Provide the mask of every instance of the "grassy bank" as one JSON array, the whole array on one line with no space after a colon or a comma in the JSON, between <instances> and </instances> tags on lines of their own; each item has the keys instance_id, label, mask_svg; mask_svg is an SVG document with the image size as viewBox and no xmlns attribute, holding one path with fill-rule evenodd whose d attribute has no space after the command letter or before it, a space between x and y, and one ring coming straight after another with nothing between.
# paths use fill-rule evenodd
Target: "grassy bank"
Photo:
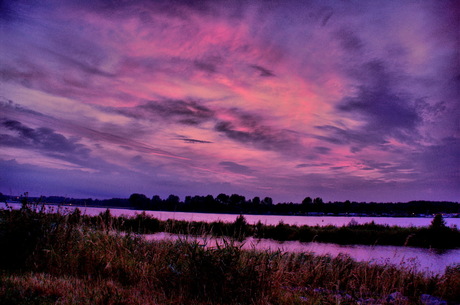
<instances>
[{"instance_id":1,"label":"grassy bank","mask_svg":"<svg viewBox=\"0 0 460 305\"><path fill-rule=\"evenodd\" d=\"M237 304L419 304L423 298L440 298L454 304L460 300L460 267L451 268L442 276L425 275L407 267L379 266L356 262L345 256L334 258L326 256L315 256L307 253L299 254L250 250L243 250L229 239L224 246L212 248L205 247L192 239L175 241L147 242L138 236L114 234L113 230L120 226L134 226L126 219L124 225L107 213L94 218L85 218L77 212L67 215L38 212L26 208L18 211L1 211L0 232L0 300L4 304ZM236 223L233 228L235 234L241 233L241 224ZM152 223L173 227L174 223L161 224L158 220L149 219ZM193 230L193 224L188 224L188 230Z\"/></svg>"},{"instance_id":2,"label":"grassy bank","mask_svg":"<svg viewBox=\"0 0 460 305\"><path fill-rule=\"evenodd\" d=\"M77 209L71 213L65 210L45 211L46 207L41 205L25 204L25 210L40 211L44 214L56 214L47 217L59 217L59 214L69 214L65 216L72 222L77 222L98 230L105 230L109 229L123 232L141 234L150 234L160 232L166 232L176 234L225 236L244 241L245 237L264 238L284 241L297 240L303 242L318 242L343 244L410 246L415 247L445 249L454 249L460 247L460 230L456 227L447 227L441 215L436 215L429 227L403 227L375 224L374 222L363 224L358 224L352 220L348 225L340 226L311 226L305 225L301 226L285 224L282 221L276 225L266 225L259 222L255 224L249 224L241 214L232 224L220 221L210 222L203 222L176 220L170 219L163 221L148 215L144 212L132 217L113 217L108 209L97 216L84 215ZM0 211L0 216L15 212L9 210Z\"/></svg>"},{"instance_id":3,"label":"grassy bank","mask_svg":"<svg viewBox=\"0 0 460 305\"><path fill-rule=\"evenodd\" d=\"M163 221L150 216L145 213L139 214L135 217L113 217L108 210L98 216L83 216L78 211L72 216L82 222L95 228L103 229L109 227L119 231L143 234L162 232L197 235L209 234L215 236L226 236L242 240L246 237L267 238L281 241L294 240L305 242L320 242L342 244L383 245L405 246L444 249L460 248L460 231L456 228L445 227L442 217L428 227L402 227L383 225L372 223L363 224L351 223L343 227L331 226L301 226L285 224L281 222L277 225L265 225L260 222L256 224L248 224L243 216L238 216L234 223L225 223L221 221L213 222L202 222L175 220L169 220Z\"/></svg>"}]
</instances>

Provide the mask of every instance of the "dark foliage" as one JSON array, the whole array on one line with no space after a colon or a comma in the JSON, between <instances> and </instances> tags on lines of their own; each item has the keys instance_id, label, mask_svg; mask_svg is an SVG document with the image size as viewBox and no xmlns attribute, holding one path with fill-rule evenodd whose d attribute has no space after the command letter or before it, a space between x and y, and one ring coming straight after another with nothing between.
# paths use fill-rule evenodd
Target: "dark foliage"
<instances>
[{"instance_id":1,"label":"dark foliage","mask_svg":"<svg viewBox=\"0 0 460 305\"><path fill-rule=\"evenodd\" d=\"M155 194L150 200L146 195L135 193L127 199L116 198L103 200L64 198L57 196L41 197L42 202L67 205L119 207L147 210L221 213L246 214L305 215L355 216L389 216L396 217L427 216L442 213L460 214L460 204L455 202L433 201L415 201L394 203L356 202L347 201L343 202L324 202L322 198L313 198L307 197L300 203L280 203L274 204L271 197L247 199L243 196L236 194L229 195L225 194L220 194L214 198L212 195L202 196L186 196L183 202L178 196L170 194L165 200ZM1 196L4 201L17 199L14 196ZM37 201L40 198L29 198Z\"/></svg>"}]
</instances>

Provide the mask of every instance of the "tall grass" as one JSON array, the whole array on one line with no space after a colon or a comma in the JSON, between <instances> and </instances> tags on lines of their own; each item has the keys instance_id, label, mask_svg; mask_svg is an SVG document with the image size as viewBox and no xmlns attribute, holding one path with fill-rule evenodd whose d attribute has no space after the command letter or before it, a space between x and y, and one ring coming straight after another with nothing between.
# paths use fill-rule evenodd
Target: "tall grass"
<instances>
[{"instance_id":1,"label":"tall grass","mask_svg":"<svg viewBox=\"0 0 460 305\"><path fill-rule=\"evenodd\" d=\"M205 233L217 236L227 236L241 240L249 236L257 238L267 238L284 241L289 240L297 240L305 242L315 241L320 242L344 244L384 245L407 246L446 249L456 248L460 247L460 232L456 227L450 228L445 226L415 227L401 227L376 224L372 222L365 224L356 224L352 222L348 225L340 227L334 226L301 226L285 224L281 222L277 225L265 225L260 222L254 225L247 223L244 217L240 215L233 223L225 223L220 221L208 223L204 222L173 220L162 221L143 213L131 218L111 217L108 211L104 215L117 230L128 232L145 233L165 232L183 234L201 235ZM98 223L88 218L87 222Z\"/></svg>"},{"instance_id":2,"label":"tall grass","mask_svg":"<svg viewBox=\"0 0 460 305\"><path fill-rule=\"evenodd\" d=\"M300 254L251 250L242 250L240 245L231 239L225 239L225 244L207 247L196 239L188 238L172 241L147 242L137 234L118 234L115 229L122 224L120 219L111 217L108 212L96 218L86 218L77 212L65 215L40 212L26 207L18 211L8 210L0 211L0 244L1 248L0 285L0 303L7 304L240 304L388 304L388 296L396 292L401 296L397 304L418 304L422 294L430 294L454 303L460 300L460 267L452 267L442 276L419 273L409 266L379 266L366 263L359 263L346 256L335 257L317 256L307 253ZM208 228L173 222L169 226L186 226L180 229L202 231ZM247 225L242 220L231 229L240 235ZM150 220L154 227L161 224L155 220Z\"/></svg>"}]
</instances>

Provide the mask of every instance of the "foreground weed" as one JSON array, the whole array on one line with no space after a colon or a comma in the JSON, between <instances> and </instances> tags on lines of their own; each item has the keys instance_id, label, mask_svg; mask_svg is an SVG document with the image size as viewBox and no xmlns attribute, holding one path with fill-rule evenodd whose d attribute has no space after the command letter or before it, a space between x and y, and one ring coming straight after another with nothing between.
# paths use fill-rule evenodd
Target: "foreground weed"
<instances>
[{"instance_id":1,"label":"foreground weed","mask_svg":"<svg viewBox=\"0 0 460 305\"><path fill-rule=\"evenodd\" d=\"M96 218L86 218L77 212L66 214L50 214L27 210L15 211L0 211L0 241L3 258L11 258L15 265L4 263L0 266L0 299L3 304L388 304L419 304L422 296L433 296L449 301L453 304L459 303L460 266L449 268L443 276L432 276L416 272L411 266L374 265L369 263L359 263L346 256L316 256L309 253L290 253L250 250L245 250L233 239L224 239L223 243L211 245L201 239L183 238L176 241L163 241L147 242L140 236L132 233L122 234L114 230L123 224L120 219L111 217L109 211ZM247 224L240 220L239 225L233 227L234 232L249 232ZM204 227L194 226L196 232L203 232ZM170 223L185 230L182 223Z\"/></svg>"}]
</instances>

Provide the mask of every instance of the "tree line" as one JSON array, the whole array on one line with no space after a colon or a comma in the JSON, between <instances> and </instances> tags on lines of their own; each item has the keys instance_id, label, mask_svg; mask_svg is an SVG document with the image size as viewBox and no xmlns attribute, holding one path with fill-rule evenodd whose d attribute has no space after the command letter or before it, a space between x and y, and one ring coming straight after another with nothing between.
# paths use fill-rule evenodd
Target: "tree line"
<instances>
[{"instance_id":1,"label":"tree line","mask_svg":"<svg viewBox=\"0 0 460 305\"><path fill-rule=\"evenodd\" d=\"M410 216L431 215L441 213L456 214L460 213L460 204L456 202L438 201L415 201L391 203L344 201L325 202L319 197L314 198L306 197L301 203L285 202L274 204L272 197L255 197L249 200L244 196L236 194L229 195L221 193L215 197L211 195L201 196L186 196L184 200L173 194L163 199L158 194L150 198L143 194L134 193L128 198L96 199L88 198L68 198L60 196L45 196L38 198L28 198L37 202L86 206L99 206L121 208L131 208L145 210L196 212L223 213L246 214L303 215L347 215L392 216ZM0 201L21 201L27 194L20 196L8 196L0 193Z\"/></svg>"},{"instance_id":2,"label":"tree line","mask_svg":"<svg viewBox=\"0 0 460 305\"><path fill-rule=\"evenodd\" d=\"M170 195L166 198L162 199L157 194L150 199L143 194L135 193L129 197L130 205L136 208L144 210L176 211L191 212L233 213L248 214L270 214L293 215L357 215L361 214L370 215L406 216L425 215L430 215L440 213L448 213L453 214L460 213L460 203L441 201L416 201L393 203L357 202L345 201L325 202L319 197L315 198L307 197L300 203L280 203L274 204L272 198L268 197L263 198L255 197L251 199L247 199L243 196L236 194L228 195L222 193L215 197L211 195L203 196L186 196L182 202L179 197L175 195Z\"/></svg>"}]
</instances>

